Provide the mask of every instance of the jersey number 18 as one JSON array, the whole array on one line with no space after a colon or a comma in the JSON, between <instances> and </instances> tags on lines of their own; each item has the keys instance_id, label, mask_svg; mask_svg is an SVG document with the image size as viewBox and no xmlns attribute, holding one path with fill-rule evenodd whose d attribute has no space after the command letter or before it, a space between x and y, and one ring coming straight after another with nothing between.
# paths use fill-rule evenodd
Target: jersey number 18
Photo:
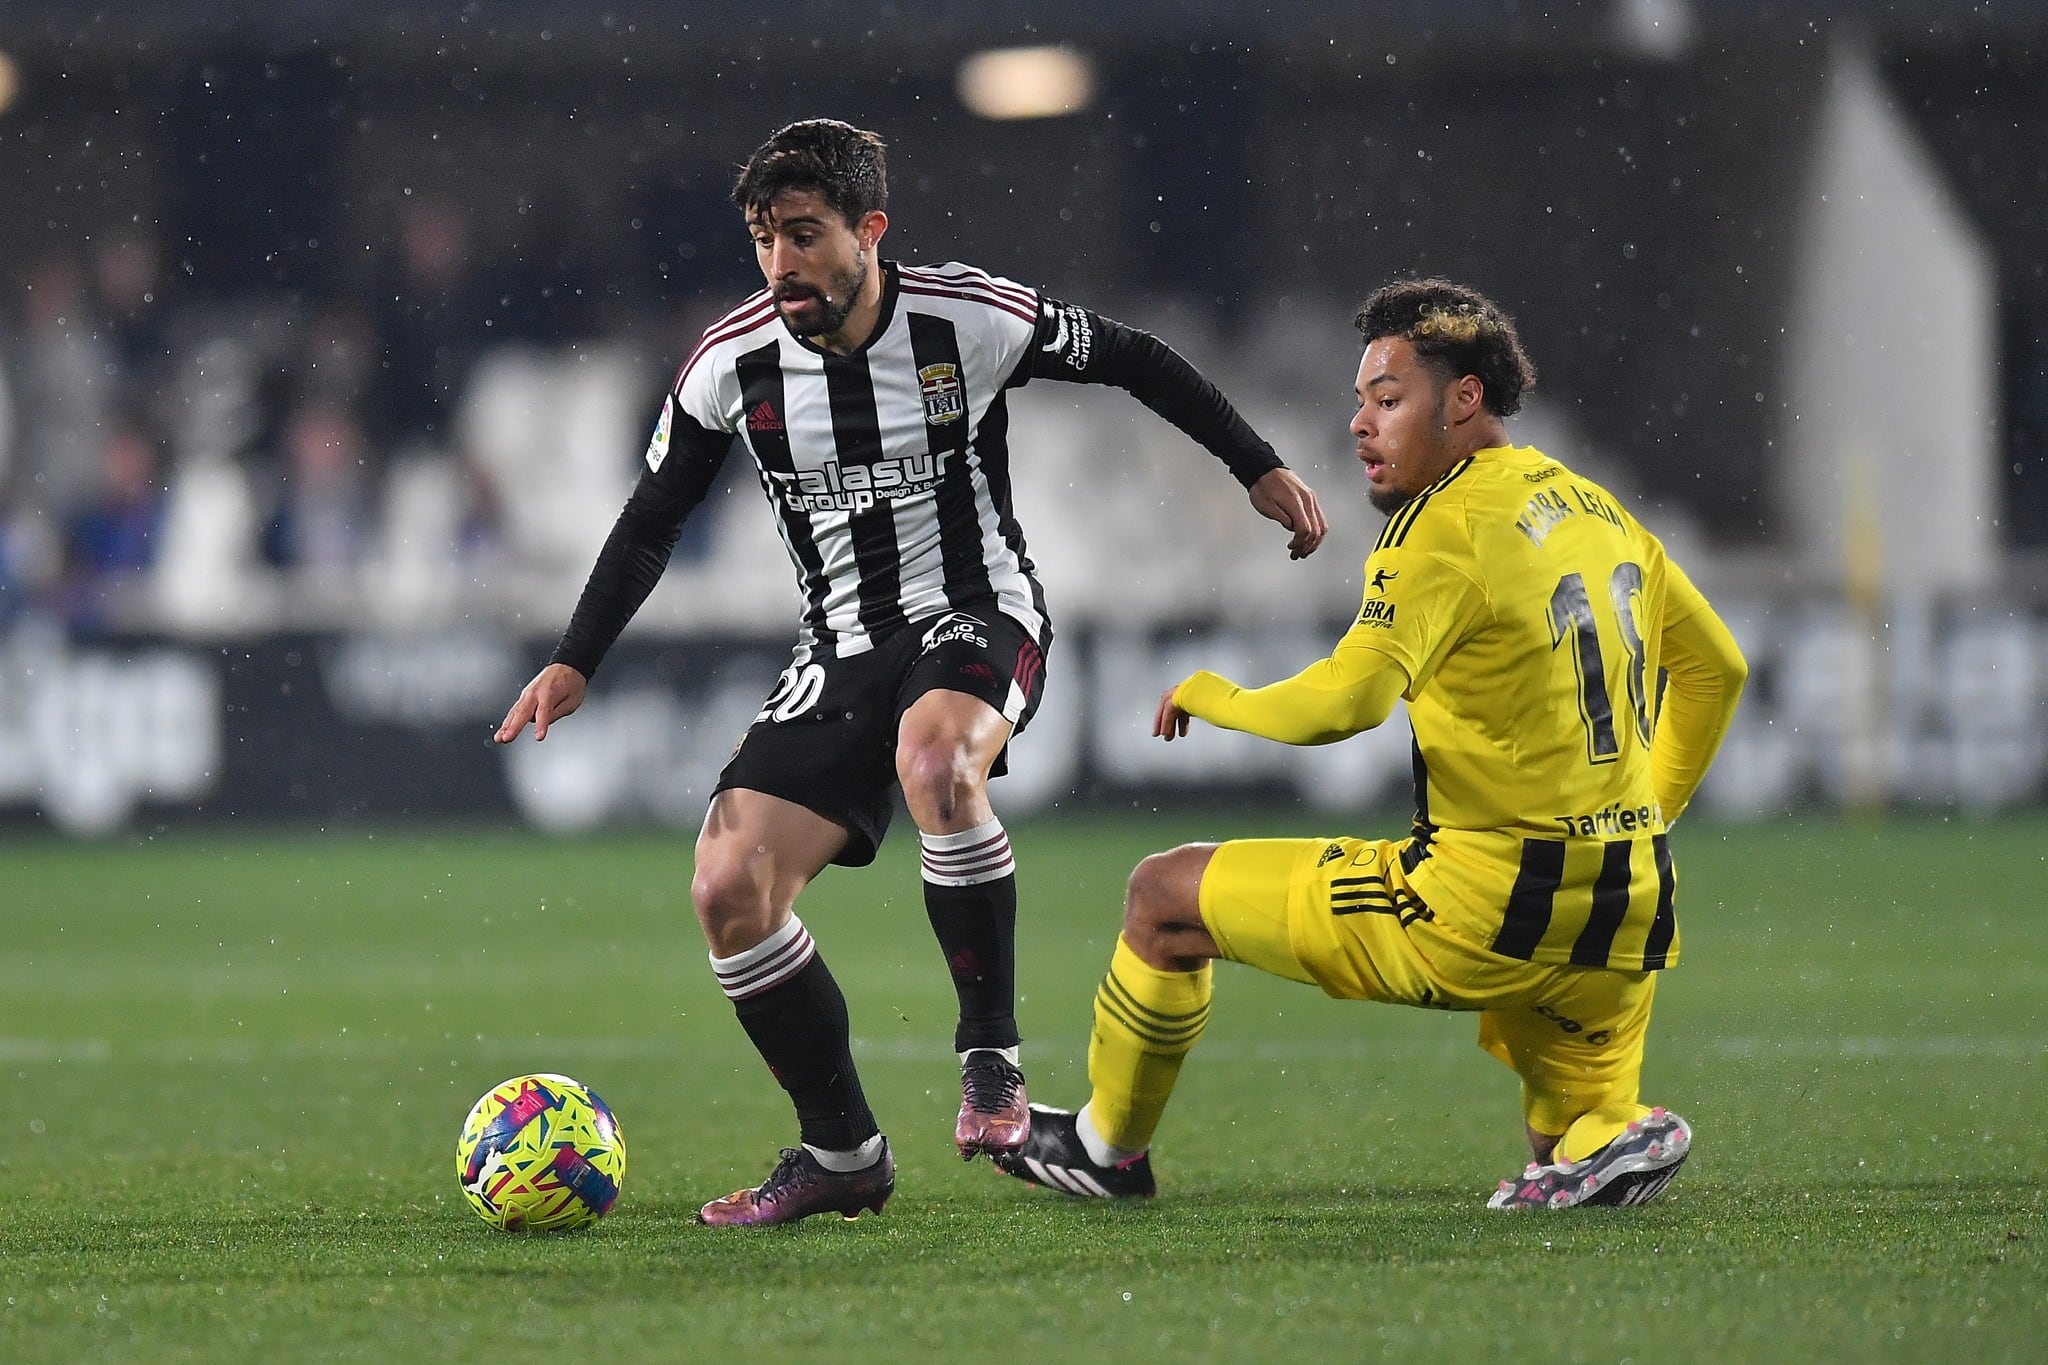
<instances>
[{"instance_id":1,"label":"jersey number 18","mask_svg":"<svg viewBox=\"0 0 2048 1365\"><path fill-rule=\"evenodd\" d=\"M1569 639L1578 682L1580 714L1587 733L1589 763L1598 765L1614 761L1619 750L1594 608L1580 572L1563 575L1548 600L1552 650ZM1614 569L1607 586L1615 624L1629 657L1628 692L1637 735L1646 746L1651 741L1646 648L1635 618L1635 604L1643 589L1642 569L1634 562L1623 562Z\"/></svg>"}]
</instances>

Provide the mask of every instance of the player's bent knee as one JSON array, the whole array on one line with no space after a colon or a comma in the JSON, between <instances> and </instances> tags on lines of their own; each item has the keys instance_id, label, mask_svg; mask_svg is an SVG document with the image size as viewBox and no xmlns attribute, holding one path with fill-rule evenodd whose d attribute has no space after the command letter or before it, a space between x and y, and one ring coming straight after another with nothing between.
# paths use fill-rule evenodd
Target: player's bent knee
<instances>
[{"instance_id":1,"label":"player's bent knee","mask_svg":"<svg viewBox=\"0 0 2048 1365\"><path fill-rule=\"evenodd\" d=\"M770 891L746 860L720 856L716 850L701 847L691 886L692 903L707 939L715 950L737 951L759 940L772 927L773 909Z\"/></svg>"},{"instance_id":2,"label":"player's bent knee","mask_svg":"<svg viewBox=\"0 0 2048 1365\"><path fill-rule=\"evenodd\" d=\"M1124 909L1124 928L1127 938L1149 930L1153 924L1153 917L1165 900L1163 893L1164 877L1159 861L1166 855L1154 854L1143 858L1132 871L1127 881Z\"/></svg>"},{"instance_id":3,"label":"player's bent knee","mask_svg":"<svg viewBox=\"0 0 2048 1365\"><path fill-rule=\"evenodd\" d=\"M1202 925L1199 895L1201 874L1213 849L1207 845L1191 845L1147 856L1134 869L1128 881L1125 904L1125 933L1136 948L1139 939Z\"/></svg>"},{"instance_id":4,"label":"player's bent knee","mask_svg":"<svg viewBox=\"0 0 2048 1365\"><path fill-rule=\"evenodd\" d=\"M907 802L915 813L925 812L942 821L950 821L983 787L984 777L966 746L941 743L930 743L899 749L896 772Z\"/></svg>"}]
</instances>

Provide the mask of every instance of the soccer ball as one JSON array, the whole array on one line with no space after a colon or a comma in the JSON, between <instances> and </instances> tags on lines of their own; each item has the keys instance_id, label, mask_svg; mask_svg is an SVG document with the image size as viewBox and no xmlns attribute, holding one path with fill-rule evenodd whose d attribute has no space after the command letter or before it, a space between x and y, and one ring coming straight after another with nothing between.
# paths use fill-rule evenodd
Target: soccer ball
<instances>
[{"instance_id":1,"label":"soccer ball","mask_svg":"<svg viewBox=\"0 0 2048 1365\"><path fill-rule=\"evenodd\" d=\"M489 1225L505 1230L571 1230L587 1226L605 1214L617 1199L625 1174L626 1152L614 1115L597 1094L567 1076L543 1073L518 1076L498 1084L475 1103L463 1127L456 1151L457 1174L469 1204Z\"/></svg>"}]
</instances>

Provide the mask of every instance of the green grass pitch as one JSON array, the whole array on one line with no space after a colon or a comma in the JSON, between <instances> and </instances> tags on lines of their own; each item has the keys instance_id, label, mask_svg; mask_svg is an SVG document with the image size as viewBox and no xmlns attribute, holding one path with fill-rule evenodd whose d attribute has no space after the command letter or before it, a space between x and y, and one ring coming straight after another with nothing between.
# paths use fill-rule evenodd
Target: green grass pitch
<instances>
[{"instance_id":1,"label":"green grass pitch","mask_svg":"<svg viewBox=\"0 0 2048 1365\"><path fill-rule=\"evenodd\" d=\"M1345 1003L1229 965L1155 1150L1162 1197L1143 1206L1081 1204L1020 1185L951 1152L950 993L921 909L913 845L898 835L875 869L827 872L801 907L850 998L864 1077L902 1166L886 1216L751 1232L696 1227L697 1204L762 1177L794 1121L712 984L687 902L689 840L650 836L567 842L491 830L227 836L194 832L101 847L19 840L0 845L0 1360L1018 1360L2039 1360L2047 1350L2048 822L1927 819L1684 826L1676 834L1684 957L1659 994L1645 1089L1696 1124L1696 1154L1664 1199L1646 1209L1503 1217L1482 1200L1523 1158L1512 1076L1474 1047L1472 1019ZM1141 854L1185 839L1290 828L1218 815L1021 825L1023 1017L1032 1095L1057 1104L1083 1099L1089 1002L1113 941L1124 875ZM618 1113L630 1153L623 1197L610 1219L570 1237L503 1236L473 1218L455 1185L452 1147L468 1105L496 1080L527 1070L565 1070L598 1090Z\"/></svg>"}]
</instances>

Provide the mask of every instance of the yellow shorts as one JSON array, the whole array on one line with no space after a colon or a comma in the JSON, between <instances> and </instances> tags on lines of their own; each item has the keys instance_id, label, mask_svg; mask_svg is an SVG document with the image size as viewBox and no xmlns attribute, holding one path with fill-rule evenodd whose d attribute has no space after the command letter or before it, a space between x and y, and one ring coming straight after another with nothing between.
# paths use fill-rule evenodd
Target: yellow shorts
<instances>
[{"instance_id":1,"label":"yellow shorts","mask_svg":"<svg viewBox=\"0 0 2048 1365\"><path fill-rule=\"evenodd\" d=\"M1522 1077L1524 1120L1537 1132L1560 1135L1581 1115L1606 1105L1635 1103L1656 974L1530 962L1494 955L1438 921L1412 890L1398 858L1402 842L1329 838L1245 840L1218 845L1199 890L1202 920L1225 957L1282 977L1318 986L1331 996L1480 1013L1479 1044Z\"/></svg>"}]
</instances>

